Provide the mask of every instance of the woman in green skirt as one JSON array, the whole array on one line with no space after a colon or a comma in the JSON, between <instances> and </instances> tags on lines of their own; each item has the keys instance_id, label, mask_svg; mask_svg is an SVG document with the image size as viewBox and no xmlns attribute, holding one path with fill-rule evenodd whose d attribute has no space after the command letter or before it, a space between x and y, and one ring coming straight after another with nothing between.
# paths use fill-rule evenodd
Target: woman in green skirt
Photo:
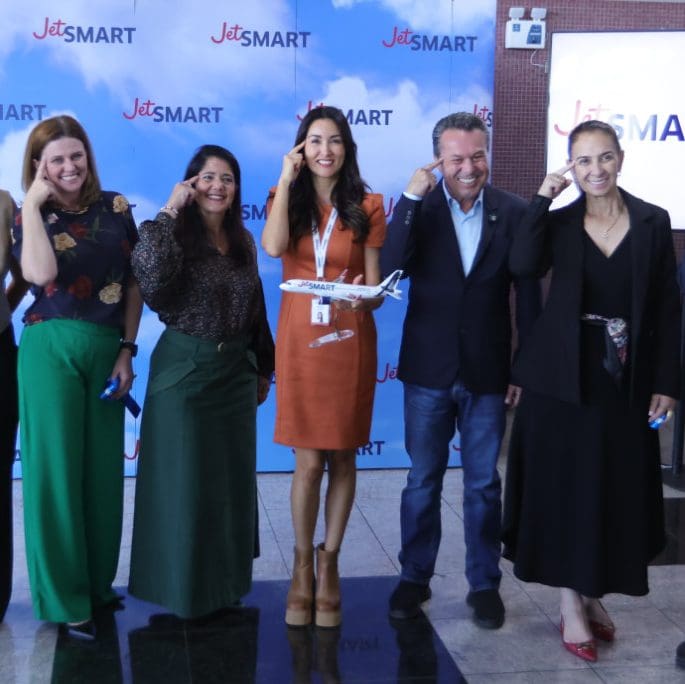
<instances>
[{"instance_id":1,"label":"woman in green skirt","mask_svg":"<svg viewBox=\"0 0 685 684\"><path fill-rule=\"evenodd\" d=\"M119 600L111 588L117 569L122 526L124 429L122 402L99 399L105 382L114 379L119 383L113 398L123 397L133 382L132 358L142 307L140 293L131 274L130 255L138 235L128 203L122 195L101 190L90 143L81 124L70 116L57 116L41 121L29 134L23 166L24 203L13 229L14 251L35 298L25 314L18 361L20 426L26 554L34 611L38 619L61 623L69 635L94 639L93 613Z\"/></svg>"},{"instance_id":2,"label":"woman in green skirt","mask_svg":"<svg viewBox=\"0 0 685 684\"><path fill-rule=\"evenodd\" d=\"M129 589L132 595L163 606L180 618L201 618L233 605L250 590L253 558L257 555L256 445L256 407L267 397L274 365L274 350L257 269L255 244L241 219L240 167L234 156L222 147L207 144L198 150L187 167L184 181L177 183L155 219L140 224L140 240L133 253L133 268L147 304L156 311L166 327L152 355L141 429L141 445L137 480Z\"/></svg>"}]
</instances>

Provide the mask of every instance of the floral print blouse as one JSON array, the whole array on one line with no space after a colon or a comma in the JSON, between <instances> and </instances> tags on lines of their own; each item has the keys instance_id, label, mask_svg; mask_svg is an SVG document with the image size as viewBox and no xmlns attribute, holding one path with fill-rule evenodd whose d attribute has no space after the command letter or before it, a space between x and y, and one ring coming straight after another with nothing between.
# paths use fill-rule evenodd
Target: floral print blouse
<instances>
[{"instance_id":1,"label":"floral print blouse","mask_svg":"<svg viewBox=\"0 0 685 684\"><path fill-rule=\"evenodd\" d=\"M137 240L137 231L128 201L122 194L103 191L99 200L80 213L66 211L46 205L41 212L46 231L51 239L57 260L58 274L55 280L44 287L33 286L34 301L25 312L23 323L29 325L55 318L68 318L122 328L123 324L126 285L131 274L131 252ZM13 231L13 253L19 260L22 246L22 226L20 210L16 215Z\"/></svg>"},{"instance_id":2,"label":"floral print blouse","mask_svg":"<svg viewBox=\"0 0 685 684\"><path fill-rule=\"evenodd\" d=\"M230 254L223 256L214 247L208 247L207 257L191 259L185 256L174 235L175 220L161 211L154 220L144 221L140 227L140 238L132 257L134 273L146 304L157 313L164 324L182 333L219 342L246 333L250 338L250 348L255 352L260 375L270 378L274 367L274 343L267 319L263 291L257 268L256 249L252 235L247 231L250 253L248 263L243 266L237 265Z\"/></svg>"}]
</instances>

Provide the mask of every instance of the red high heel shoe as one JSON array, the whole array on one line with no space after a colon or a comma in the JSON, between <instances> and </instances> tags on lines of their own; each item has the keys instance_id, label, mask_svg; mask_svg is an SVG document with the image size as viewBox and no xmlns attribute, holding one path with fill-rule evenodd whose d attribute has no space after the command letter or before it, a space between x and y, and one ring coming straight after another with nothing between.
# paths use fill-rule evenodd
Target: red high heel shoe
<instances>
[{"instance_id":1,"label":"red high heel shoe","mask_svg":"<svg viewBox=\"0 0 685 684\"><path fill-rule=\"evenodd\" d=\"M564 640L564 623L563 616L560 620L560 628L562 643L565 649L574 655L584 660L591 662L597 662L597 647L594 639L582 642L568 642Z\"/></svg>"},{"instance_id":2,"label":"red high heel shoe","mask_svg":"<svg viewBox=\"0 0 685 684\"><path fill-rule=\"evenodd\" d=\"M609 624L596 621L597 620L588 619L590 629L594 638L607 642L614 642L616 627L610 620L606 610L599 600L597 602L609 622Z\"/></svg>"},{"instance_id":3,"label":"red high heel shoe","mask_svg":"<svg viewBox=\"0 0 685 684\"><path fill-rule=\"evenodd\" d=\"M607 642L613 642L615 638L615 632L616 630L614 625L607 625L593 620L589 620L589 626L593 636L597 639Z\"/></svg>"}]
</instances>

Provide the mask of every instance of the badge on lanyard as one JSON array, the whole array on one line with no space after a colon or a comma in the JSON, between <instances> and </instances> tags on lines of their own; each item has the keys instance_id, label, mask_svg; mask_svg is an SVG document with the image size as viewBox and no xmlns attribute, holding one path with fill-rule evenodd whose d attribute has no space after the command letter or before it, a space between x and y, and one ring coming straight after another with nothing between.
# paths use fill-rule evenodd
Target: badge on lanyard
<instances>
[{"instance_id":1,"label":"badge on lanyard","mask_svg":"<svg viewBox=\"0 0 685 684\"><path fill-rule=\"evenodd\" d=\"M323 238L320 238L318 228L314 223L312 226L312 234L316 271L316 278L323 281L326 254L332 231L338 215L336 208L333 207L324 231ZM311 325L329 326L331 322L331 307L330 298L317 296L312 300L311 307Z\"/></svg>"},{"instance_id":2,"label":"badge on lanyard","mask_svg":"<svg viewBox=\"0 0 685 684\"><path fill-rule=\"evenodd\" d=\"M318 325L329 326L330 324L331 307L329 298L321 298L317 297L311 300L311 325Z\"/></svg>"}]
</instances>

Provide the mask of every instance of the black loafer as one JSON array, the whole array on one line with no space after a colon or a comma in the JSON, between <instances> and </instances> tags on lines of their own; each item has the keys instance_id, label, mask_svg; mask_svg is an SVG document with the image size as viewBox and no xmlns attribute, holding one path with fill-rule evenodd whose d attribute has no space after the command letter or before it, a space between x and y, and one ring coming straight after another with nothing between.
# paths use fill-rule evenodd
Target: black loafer
<instances>
[{"instance_id":1,"label":"black loafer","mask_svg":"<svg viewBox=\"0 0 685 684\"><path fill-rule=\"evenodd\" d=\"M431 591L429 586L403 580L401 580L391 595L389 602L389 616L393 619L402 620L414 618L421 612L421 604L431 598Z\"/></svg>"},{"instance_id":2,"label":"black loafer","mask_svg":"<svg viewBox=\"0 0 685 684\"><path fill-rule=\"evenodd\" d=\"M488 589L474 592L469 592L466 598L467 604L473 608L473 620L479 627L487 629L498 629L503 625L504 621L505 611L503 603L497 589Z\"/></svg>"}]
</instances>

